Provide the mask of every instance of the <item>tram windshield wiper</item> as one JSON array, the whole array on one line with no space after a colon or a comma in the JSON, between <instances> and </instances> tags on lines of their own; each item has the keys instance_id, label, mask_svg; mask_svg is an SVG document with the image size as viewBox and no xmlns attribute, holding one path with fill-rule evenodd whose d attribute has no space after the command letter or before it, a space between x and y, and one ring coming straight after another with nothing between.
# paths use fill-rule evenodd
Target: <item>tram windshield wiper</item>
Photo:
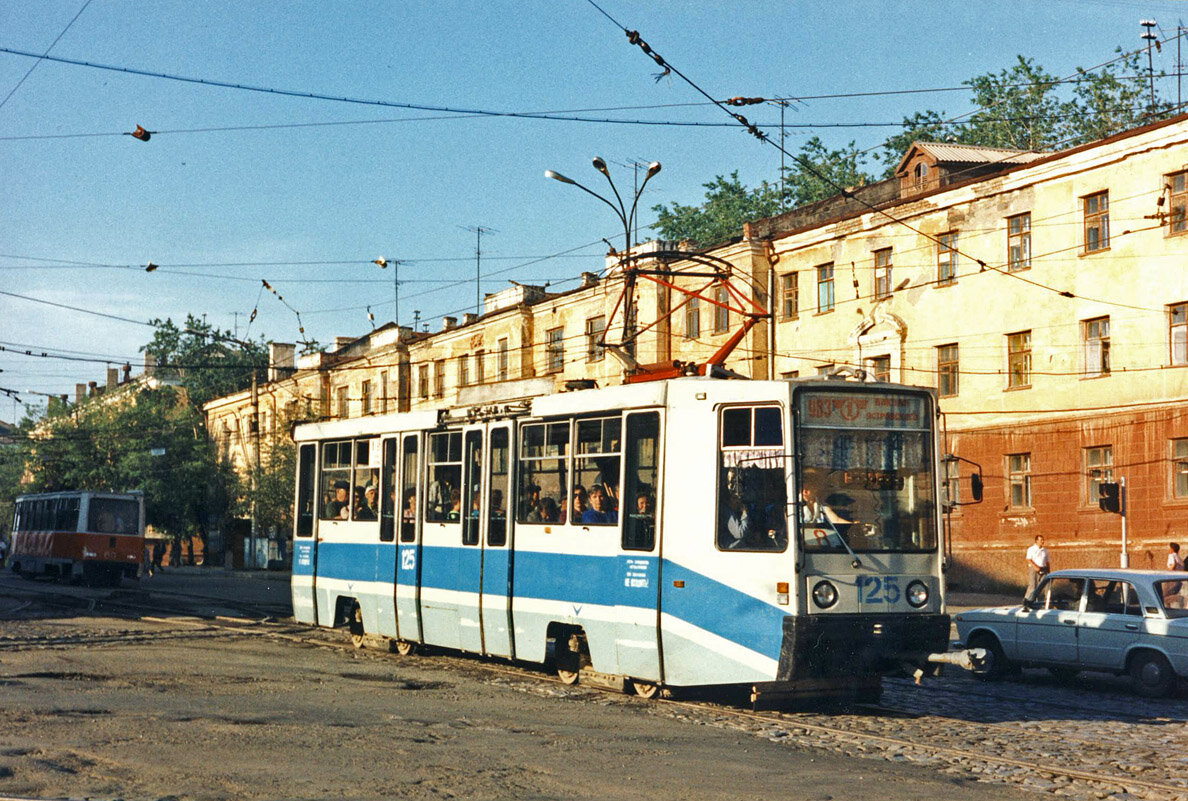
<instances>
[{"instance_id":1,"label":"tram windshield wiper","mask_svg":"<svg viewBox=\"0 0 1188 801\"><path fill-rule=\"evenodd\" d=\"M836 526L830 521L826 519L824 522L836 536L852 559L851 565L854 569L862 566L861 562L854 551L849 544L846 538Z\"/></svg>"}]
</instances>

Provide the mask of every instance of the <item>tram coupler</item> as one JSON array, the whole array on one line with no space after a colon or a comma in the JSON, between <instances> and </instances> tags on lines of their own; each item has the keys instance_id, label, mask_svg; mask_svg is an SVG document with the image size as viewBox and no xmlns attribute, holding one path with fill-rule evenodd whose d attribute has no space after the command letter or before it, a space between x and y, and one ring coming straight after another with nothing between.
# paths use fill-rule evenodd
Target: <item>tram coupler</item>
<instances>
[{"instance_id":1,"label":"tram coupler","mask_svg":"<svg viewBox=\"0 0 1188 801\"><path fill-rule=\"evenodd\" d=\"M982 648L974 648L959 650L928 654L927 662L938 664L947 664L956 666L968 671L976 670L981 666L986 656L986 650Z\"/></svg>"},{"instance_id":2,"label":"tram coupler","mask_svg":"<svg viewBox=\"0 0 1188 801\"><path fill-rule=\"evenodd\" d=\"M753 710L778 707L782 702L801 701L855 701L861 703L877 702L882 692L882 677L878 675L823 677L805 678L787 681L758 682L752 685L750 698Z\"/></svg>"}]
</instances>

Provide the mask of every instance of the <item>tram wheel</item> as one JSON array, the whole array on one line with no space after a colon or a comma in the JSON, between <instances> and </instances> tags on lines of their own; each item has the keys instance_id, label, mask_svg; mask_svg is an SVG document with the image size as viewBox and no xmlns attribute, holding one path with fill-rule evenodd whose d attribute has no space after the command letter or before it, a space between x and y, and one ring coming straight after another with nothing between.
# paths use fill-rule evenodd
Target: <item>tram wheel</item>
<instances>
[{"instance_id":1,"label":"tram wheel","mask_svg":"<svg viewBox=\"0 0 1188 801\"><path fill-rule=\"evenodd\" d=\"M660 693L660 686L656 683L647 682L636 680L632 680L633 689L636 695L645 699L652 699L657 697Z\"/></svg>"},{"instance_id":2,"label":"tram wheel","mask_svg":"<svg viewBox=\"0 0 1188 801\"><path fill-rule=\"evenodd\" d=\"M557 670L557 674L560 680L567 685L576 685L579 680L579 671L575 671L558 668Z\"/></svg>"},{"instance_id":3,"label":"tram wheel","mask_svg":"<svg viewBox=\"0 0 1188 801\"><path fill-rule=\"evenodd\" d=\"M405 640L395 640L393 646L393 650L398 654L402 656L408 656L415 655L418 649L417 644L413 642Z\"/></svg>"},{"instance_id":4,"label":"tram wheel","mask_svg":"<svg viewBox=\"0 0 1188 801\"><path fill-rule=\"evenodd\" d=\"M363 649L365 642L365 633L363 625L363 619L360 605L355 605L352 612L349 627L351 642L355 649Z\"/></svg>"}]
</instances>

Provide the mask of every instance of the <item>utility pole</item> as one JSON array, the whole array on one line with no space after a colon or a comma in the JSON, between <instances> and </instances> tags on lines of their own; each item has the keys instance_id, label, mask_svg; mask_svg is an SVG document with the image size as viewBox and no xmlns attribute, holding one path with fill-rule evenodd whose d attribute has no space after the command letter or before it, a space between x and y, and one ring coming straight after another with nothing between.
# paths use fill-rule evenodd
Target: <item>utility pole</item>
<instances>
[{"instance_id":1,"label":"utility pole","mask_svg":"<svg viewBox=\"0 0 1188 801\"><path fill-rule=\"evenodd\" d=\"M251 501L250 505L251 525L249 537L249 553L246 567L256 567L256 543L258 536L257 496L258 492L258 473L260 468L261 456L259 421L259 397L257 371L253 369L251 393L251 417L249 424L252 452L252 466L250 482Z\"/></svg>"},{"instance_id":2,"label":"utility pole","mask_svg":"<svg viewBox=\"0 0 1188 801\"><path fill-rule=\"evenodd\" d=\"M1148 113L1153 116L1155 110L1155 97L1153 73L1153 65L1152 46L1157 40L1157 36L1152 30L1157 24L1156 20L1144 19L1139 24L1147 30L1140 37L1147 42L1149 70L1149 76L1150 96Z\"/></svg>"}]
</instances>

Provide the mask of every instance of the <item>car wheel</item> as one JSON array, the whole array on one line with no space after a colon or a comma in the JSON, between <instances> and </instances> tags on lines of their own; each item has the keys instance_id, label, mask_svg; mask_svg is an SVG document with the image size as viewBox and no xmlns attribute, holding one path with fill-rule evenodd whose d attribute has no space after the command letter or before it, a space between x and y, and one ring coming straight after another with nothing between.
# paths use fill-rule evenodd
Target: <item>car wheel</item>
<instances>
[{"instance_id":1,"label":"car wheel","mask_svg":"<svg viewBox=\"0 0 1188 801\"><path fill-rule=\"evenodd\" d=\"M1152 698L1168 696L1175 687L1177 677L1169 662L1163 655L1153 651L1142 651L1134 656L1130 665L1130 674L1134 691L1141 696Z\"/></svg>"},{"instance_id":2,"label":"car wheel","mask_svg":"<svg viewBox=\"0 0 1188 801\"><path fill-rule=\"evenodd\" d=\"M980 664L975 666L972 672L978 678L985 681L997 681L1002 679L1010 664L1004 654L1000 644L994 635L983 632L971 637L967 645L971 650L977 648L985 650L985 655Z\"/></svg>"}]
</instances>

